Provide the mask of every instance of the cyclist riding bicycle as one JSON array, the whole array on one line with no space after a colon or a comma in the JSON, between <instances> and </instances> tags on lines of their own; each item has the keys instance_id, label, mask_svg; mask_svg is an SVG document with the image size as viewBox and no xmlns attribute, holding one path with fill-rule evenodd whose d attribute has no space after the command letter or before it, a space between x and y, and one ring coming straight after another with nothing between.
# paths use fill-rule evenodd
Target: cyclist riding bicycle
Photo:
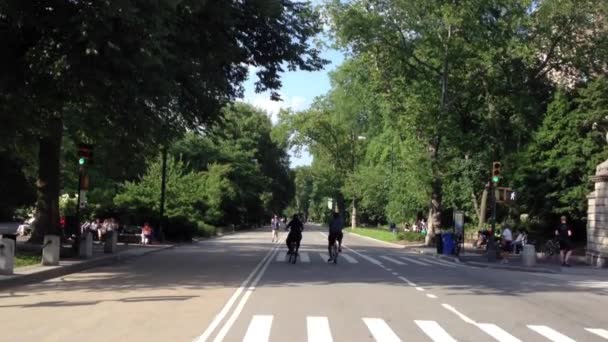
<instances>
[{"instance_id":1,"label":"cyclist riding bicycle","mask_svg":"<svg viewBox=\"0 0 608 342\"><path fill-rule=\"evenodd\" d=\"M287 224L286 229L290 230L286 239L286 243L288 248L287 254L290 254L294 251L291 250L291 244L294 240L296 243L296 250L299 249L300 243L302 239L302 232L304 228L303 224L300 220L297 214L294 214L292 220Z\"/></svg>"},{"instance_id":2,"label":"cyclist riding bicycle","mask_svg":"<svg viewBox=\"0 0 608 342\"><path fill-rule=\"evenodd\" d=\"M343 236L343 232L342 231L344 226L343 221L338 212L334 212L332 219L329 225L328 245L328 249L330 258L327 262L332 262L331 254L332 256L331 248L335 243L337 239L339 246L338 251L341 252L341 248Z\"/></svg>"}]
</instances>

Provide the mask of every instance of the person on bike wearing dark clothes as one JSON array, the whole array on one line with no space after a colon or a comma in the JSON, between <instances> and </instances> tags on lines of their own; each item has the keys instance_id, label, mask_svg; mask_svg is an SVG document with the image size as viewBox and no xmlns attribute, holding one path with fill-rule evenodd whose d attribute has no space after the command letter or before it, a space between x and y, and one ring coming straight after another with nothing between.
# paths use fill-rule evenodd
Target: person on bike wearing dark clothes
<instances>
[{"instance_id":1,"label":"person on bike wearing dark clothes","mask_svg":"<svg viewBox=\"0 0 608 342\"><path fill-rule=\"evenodd\" d=\"M292 254L291 246L291 242L296 241L296 245L297 245L296 249L299 249L300 243L302 239L302 232L304 228L303 224L300 220L297 214L295 214L290 222L287 224L286 229L290 229L288 235L286 239L286 243L288 248L288 254Z\"/></svg>"},{"instance_id":2,"label":"person on bike wearing dark clothes","mask_svg":"<svg viewBox=\"0 0 608 342\"><path fill-rule=\"evenodd\" d=\"M559 238L560 252L560 257L562 262L562 266L570 267L569 261L572 251L572 245L571 240L572 232L567 222L566 216L560 216L561 223L555 231L555 235Z\"/></svg>"},{"instance_id":3,"label":"person on bike wearing dark clothes","mask_svg":"<svg viewBox=\"0 0 608 342\"><path fill-rule=\"evenodd\" d=\"M334 212L330 223L329 224L328 247L329 255L332 255L331 249L337 240L339 244L339 248L338 251L341 252L341 248L343 236L343 232L342 232L344 225L342 219L338 212ZM328 262L332 261L331 256Z\"/></svg>"}]
</instances>

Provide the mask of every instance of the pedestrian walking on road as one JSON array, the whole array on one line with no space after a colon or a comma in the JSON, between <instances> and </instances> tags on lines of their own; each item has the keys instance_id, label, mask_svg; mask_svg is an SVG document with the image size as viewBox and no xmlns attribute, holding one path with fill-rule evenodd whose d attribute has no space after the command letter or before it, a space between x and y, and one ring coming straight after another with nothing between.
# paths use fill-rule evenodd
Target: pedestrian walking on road
<instances>
[{"instance_id":1,"label":"pedestrian walking on road","mask_svg":"<svg viewBox=\"0 0 608 342\"><path fill-rule=\"evenodd\" d=\"M572 251L572 245L571 240L572 232L567 222L566 216L561 216L560 220L561 222L557 229L555 231L555 235L559 238L560 252L560 259L562 263L562 266L570 267L569 261Z\"/></svg>"},{"instance_id":2,"label":"pedestrian walking on road","mask_svg":"<svg viewBox=\"0 0 608 342\"><path fill-rule=\"evenodd\" d=\"M280 225L280 220L277 215L274 215L274 216L271 221L272 237L272 241L273 243L279 240L278 232Z\"/></svg>"}]
</instances>

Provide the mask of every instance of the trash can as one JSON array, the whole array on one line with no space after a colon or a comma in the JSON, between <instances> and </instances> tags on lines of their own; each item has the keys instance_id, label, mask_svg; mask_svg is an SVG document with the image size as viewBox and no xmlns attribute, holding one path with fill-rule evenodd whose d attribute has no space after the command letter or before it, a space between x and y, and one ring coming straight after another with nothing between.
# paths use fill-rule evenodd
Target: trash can
<instances>
[{"instance_id":1,"label":"trash can","mask_svg":"<svg viewBox=\"0 0 608 342\"><path fill-rule=\"evenodd\" d=\"M435 236L435 242L437 250L437 254L441 254L443 250L442 235L441 233L437 233Z\"/></svg>"},{"instance_id":2,"label":"trash can","mask_svg":"<svg viewBox=\"0 0 608 342\"><path fill-rule=\"evenodd\" d=\"M442 234L441 235L441 239L443 247L443 254L445 255L449 255L453 254L454 248L454 234L452 233L444 233Z\"/></svg>"},{"instance_id":3,"label":"trash can","mask_svg":"<svg viewBox=\"0 0 608 342\"><path fill-rule=\"evenodd\" d=\"M522 262L525 267L532 267L535 265L536 261L536 257L535 246L532 244L527 244L523 246L522 257Z\"/></svg>"}]
</instances>

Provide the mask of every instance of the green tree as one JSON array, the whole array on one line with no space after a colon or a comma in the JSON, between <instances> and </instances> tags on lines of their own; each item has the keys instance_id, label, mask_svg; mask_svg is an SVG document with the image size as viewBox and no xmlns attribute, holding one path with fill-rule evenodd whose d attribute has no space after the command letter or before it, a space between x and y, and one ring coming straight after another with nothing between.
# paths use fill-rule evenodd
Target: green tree
<instances>
[{"instance_id":1,"label":"green tree","mask_svg":"<svg viewBox=\"0 0 608 342\"><path fill-rule=\"evenodd\" d=\"M247 65L258 65L256 91L270 90L275 98L281 84L279 75L285 65L290 69L317 70L324 64L317 49L311 47L310 39L320 31L318 16L309 4L287 1L247 2L160 1L151 3L134 1L104 2L55 1L43 4L11 0L0 3L0 37L9 53L4 54L0 69L0 92L3 116L20 113L19 118L9 121L11 131L27 131L32 136L38 136L38 223L31 240L39 242L44 234L57 232L60 158L61 142L66 128L70 135L91 141L106 140L108 134L125 151L166 142L173 132L187 127L199 128L214 121L225 104L242 95L242 84L247 74Z\"/></svg>"},{"instance_id":2,"label":"green tree","mask_svg":"<svg viewBox=\"0 0 608 342\"><path fill-rule=\"evenodd\" d=\"M553 219L553 215L566 214L578 222L586 217L586 195L591 191L589 177L593 175L597 164L608 158L608 151L602 133L592 130L593 122L603 122L608 114L608 82L605 77L600 77L590 83L572 96L563 91L557 92L549 106L545 117L532 142L525 151L517 156L516 184L519 195L526 211L532 215L545 220Z\"/></svg>"}]
</instances>

